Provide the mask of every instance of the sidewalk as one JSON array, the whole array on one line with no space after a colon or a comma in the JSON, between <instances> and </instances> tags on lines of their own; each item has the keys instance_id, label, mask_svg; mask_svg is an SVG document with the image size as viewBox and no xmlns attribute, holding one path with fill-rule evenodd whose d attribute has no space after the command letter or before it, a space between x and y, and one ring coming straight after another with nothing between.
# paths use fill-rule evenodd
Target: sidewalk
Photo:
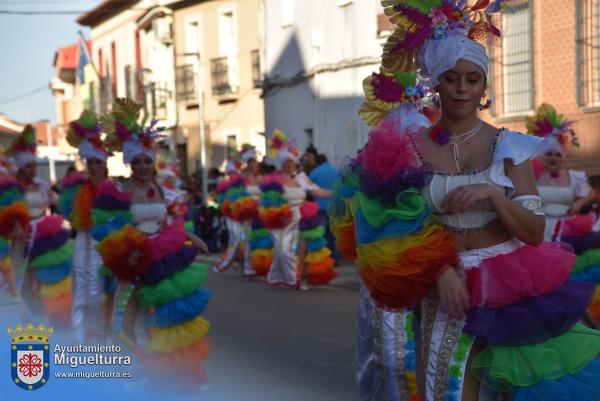
<instances>
[{"instance_id":1,"label":"sidewalk","mask_svg":"<svg viewBox=\"0 0 600 401\"><path fill-rule=\"evenodd\" d=\"M330 286L353 291L358 291L360 288L361 280L355 265L343 260L333 269L338 273L338 277L328 284ZM211 267L219 261L222 255L220 254L214 254L209 256L200 255L196 259L201 262L207 264Z\"/></svg>"}]
</instances>

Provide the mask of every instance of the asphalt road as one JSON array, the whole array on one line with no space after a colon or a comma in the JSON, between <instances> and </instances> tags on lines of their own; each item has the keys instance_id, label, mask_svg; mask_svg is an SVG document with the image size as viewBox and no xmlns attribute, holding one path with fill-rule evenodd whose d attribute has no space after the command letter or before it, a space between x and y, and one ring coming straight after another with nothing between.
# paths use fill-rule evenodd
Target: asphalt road
<instances>
[{"instance_id":1,"label":"asphalt road","mask_svg":"<svg viewBox=\"0 0 600 401\"><path fill-rule=\"evenodd\" d=\"M355 316L358 293L350 289L328 286L304 292L286 288L267 287L262 280L243 278L236 270L223 273L210 273L206 285L214 292L205 316L211 323L212 350L206 365L208 380L201 398L207 400L231 400L250 401L259 400L302 401L306 400L333 401L349 401L357 399L354 378Z\"/></svg>"}]
</instances>

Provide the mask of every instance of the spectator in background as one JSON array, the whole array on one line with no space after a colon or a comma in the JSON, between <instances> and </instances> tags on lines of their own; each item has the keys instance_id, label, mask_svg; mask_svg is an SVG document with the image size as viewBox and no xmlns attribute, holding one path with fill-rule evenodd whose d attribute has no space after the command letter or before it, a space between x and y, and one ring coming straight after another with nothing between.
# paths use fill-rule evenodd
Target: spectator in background
<instances>
[{"instance_id":1,"label":"spectator in background","mask_svg":"<svg viewBox=\"0 0 600 401\"><path fill-rule=\"evenodd\" d=\"M332 190L334 182L337 178L337 171L328 161L326 155L318 153L317 149L311 145L306 150L303 156L302 161L305 171L311 181L321 188L329 190ZM319 215L323 219L326 230L325 237L329 247L333 252L333 258L338 259L333 236L330 231L329 226L329 222L327 212L330 204L334 198L324 198L313 196L314 200L319 203Z\"/></svg>"}]
</instances>

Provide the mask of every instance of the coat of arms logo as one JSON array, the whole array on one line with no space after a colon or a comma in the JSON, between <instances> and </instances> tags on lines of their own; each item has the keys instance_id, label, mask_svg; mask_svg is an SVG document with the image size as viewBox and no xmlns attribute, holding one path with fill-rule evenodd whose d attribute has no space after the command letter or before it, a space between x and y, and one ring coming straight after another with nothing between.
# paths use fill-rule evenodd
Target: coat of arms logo
<instances>
[{"instance_id":1,"label":"coat of arms logo","mask_svg":"<svg viewBox=\"0 0 600 401\"><path fill-rule=\"evenodd\" d=\"M51 327L47 327L42 324L36 327L31 323L26 326L17 325L14 329L9 327L7 330L11 340L11 374L13 382L18 386L26 390L35 390L47 383L50 373L50 351L49 338L55 330Z\"/></svg>"}]
</instances>

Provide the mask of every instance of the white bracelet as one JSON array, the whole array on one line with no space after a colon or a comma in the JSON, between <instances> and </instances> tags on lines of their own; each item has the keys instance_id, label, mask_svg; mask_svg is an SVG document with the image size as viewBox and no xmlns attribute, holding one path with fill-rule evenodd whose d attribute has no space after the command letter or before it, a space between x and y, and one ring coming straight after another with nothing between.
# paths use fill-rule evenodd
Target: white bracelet
<instances>
[{"instance_id":1,"label":"white bracelet","mask_svg":"<svg viewBox=\"0 0 600 401\"><path fill-rule=\"evenodd\" d=\"M518 204L525 209L529 210L535 214L535 215L539 215L543 216L545 215L542 202L540 197L535 195L522 195L511 199L513 202Z\"/></svg>"}]
</instances>

